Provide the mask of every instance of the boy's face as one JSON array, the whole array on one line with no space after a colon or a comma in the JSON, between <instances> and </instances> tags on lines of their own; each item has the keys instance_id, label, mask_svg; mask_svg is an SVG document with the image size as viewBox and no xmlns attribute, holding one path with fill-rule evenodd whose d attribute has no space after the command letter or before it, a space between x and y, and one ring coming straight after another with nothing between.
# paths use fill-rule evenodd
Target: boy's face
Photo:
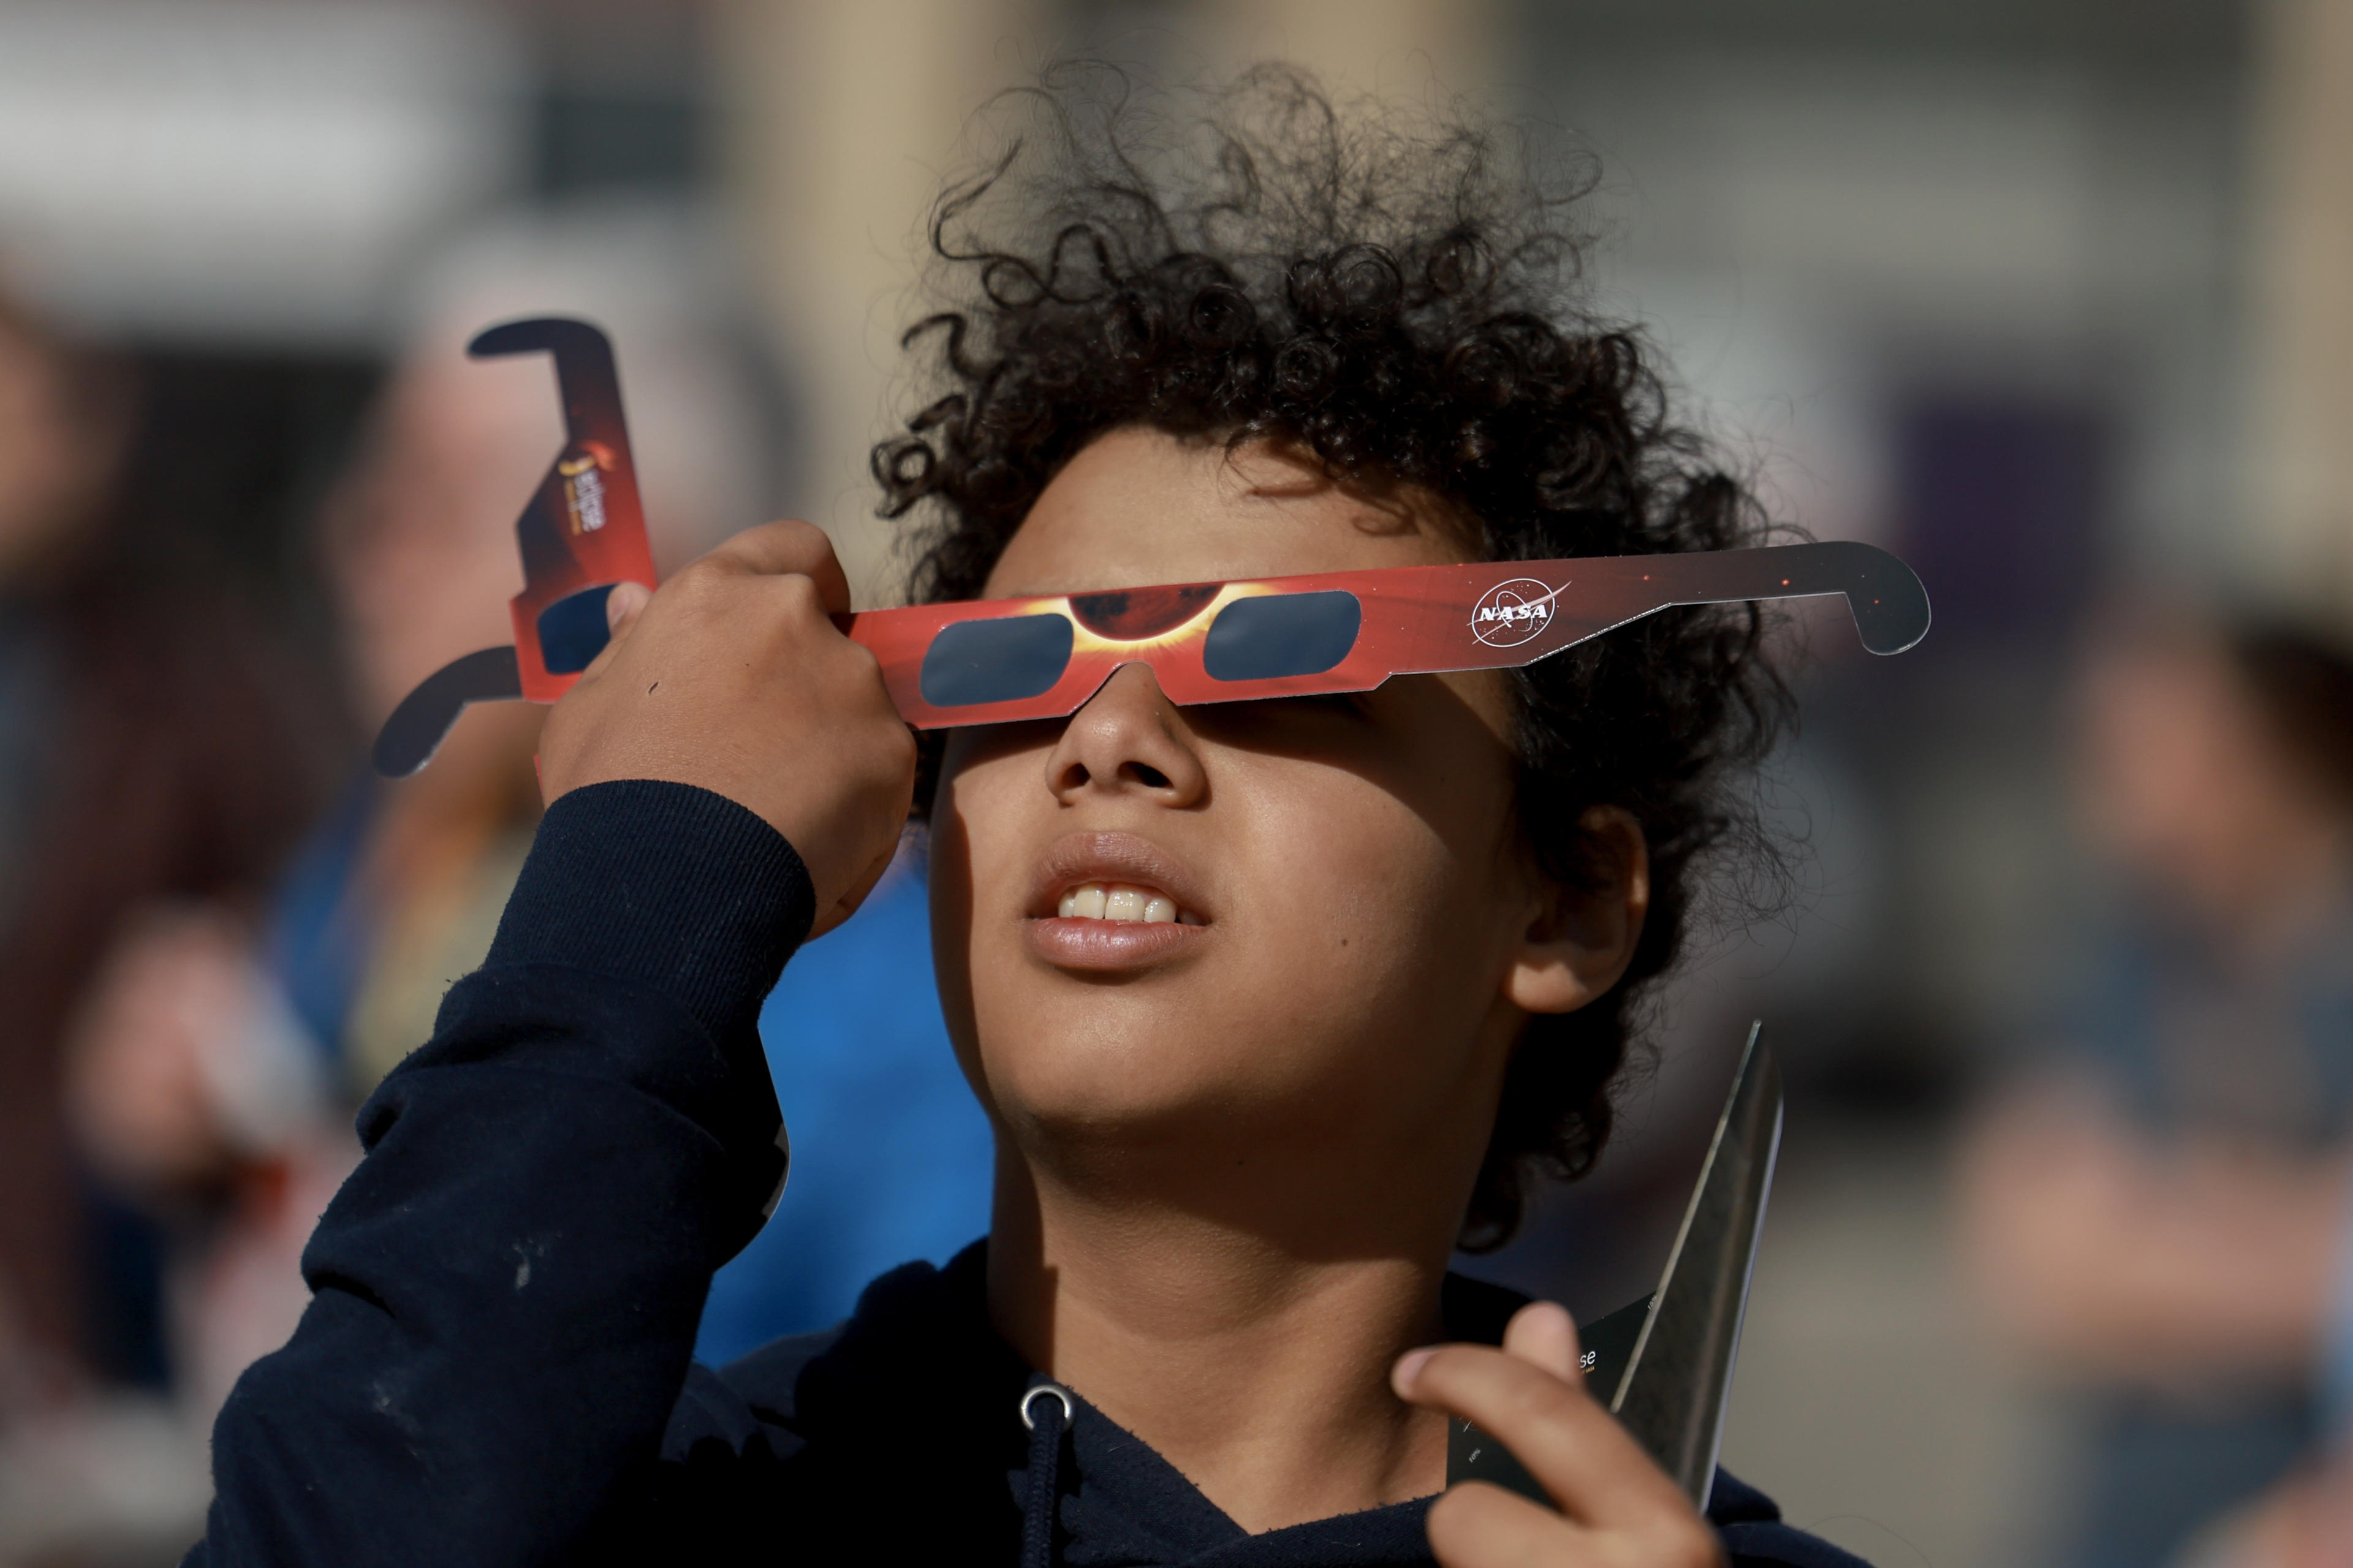
<instances>
[{"instance_id":1,"label":"boy's face","mask_svg":"<svg viewBox=\"0 0 2353 1568\"><path fill-rule=\"evenodd\" d=\"M1510 816L1513 771L1506 689L1494 672L1400 678L1359 697L1173 706L1139 664L1123 668L1070 720L966 729L951 735L933 819L932 882L936 961L950 1030L983 1100L1018 1145L1085 1160L1092 1150L1131 1173L1155 1149L1193 1161L1204 1147L1356 1150L1376 1157L1483 1148L1502 1068L1527 1006L1562 1007L1558 952L1531 941L1555 906L1520 858ZM987 583L991 597L1463 561L1470 552L1430 509L1348 494L1299 460L1261 446L1235 454L1153 432L1124 429L1091 445L1046 489Z\"/></svg>"}]
</instances>

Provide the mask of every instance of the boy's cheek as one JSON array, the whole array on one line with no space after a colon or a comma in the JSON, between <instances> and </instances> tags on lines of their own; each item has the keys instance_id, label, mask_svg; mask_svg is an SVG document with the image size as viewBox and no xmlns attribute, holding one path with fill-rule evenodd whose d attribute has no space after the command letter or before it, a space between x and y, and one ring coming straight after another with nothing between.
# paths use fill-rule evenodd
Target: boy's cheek
<instances>
[{"instance_id":1,"label":"boy's cheek","mask_svg":"<svg viewBox=\"0 0 2353 1568\"><path fill-rule=\"evenodd\" d=\"M1363 919L1410 903L1387 879L1376 889L1275 888L1202 946L1198 961L1125 984L1081 984L1012 953L1003 962L986 930L939 958L944 1003L956 1034L974 1044L994 1101L1008 1111L1103 1125L1195 1110L1245 1120L1368 1125L1417 1117L1465 1081L1468 1050L1486 1004L1462 978L1469 968L1444 931L1412 921Z\"/></svg>"},{"instance_id":2,"label":"boy's cheek","mask_svg":"<svg viewBox=\"0 0 2353 1568\"><path fill-rule=\"evenodd\" d=\"M957 751L951 749L931 814L930 881L935 942L953 941L960 951L978 924L1004 915L1018 916L1035 865L1029 859L1043 847L1034 843L1043 829L1033 818L1042 815L1033 795L1051 805L1036 783L1043 765L1042 756L990 756L957 763ZM1016 787L1024 779L1032 785L1027 793Z\"/></svg>"},{"instance_id":3,"label":"boy's cheek","mask_svg":"<svg viewBox=\"0 0 2353 1568\"><path fill-rule=\"evenodd\" d=\"M945 1023L969 1074L976 1069L978 1033L984 1014L993 1018L1004 1014L1008 986L1017 992L1044 980L1021 949L1024 900L1050 824L1027 819L1045 816L1029 795L1052 804L1037 784L1044 764L1042 746L1012 755L960 748L951 743L931 814L927 868L934 968Z\"/></svg>"}]
</instances>

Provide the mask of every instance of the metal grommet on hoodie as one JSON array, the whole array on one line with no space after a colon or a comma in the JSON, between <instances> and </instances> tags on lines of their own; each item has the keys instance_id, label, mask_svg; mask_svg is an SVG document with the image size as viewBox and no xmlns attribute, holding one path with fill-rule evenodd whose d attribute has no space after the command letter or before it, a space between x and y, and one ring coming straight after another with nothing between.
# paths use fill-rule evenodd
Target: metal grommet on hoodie
<instances>
[{"instance_id":1,"label":"metal grommet on hoodie","mask_svg":"<svg viewBox=\"0 0 2353 1568\"><path fill-rule=\"evenodd\" d=\"M1021 1568L1054 1568L1057 1517L1061 1479L1061 1458L1075 1411L1075 1398L1066 1387L1043 1378L1025 1390L1018 1405L1019 1415L1029 1435L1026 1498L1023 1507L1023 1542L1020 1558ZM1048 1395L1061 1406L1058 1415L1048 1405L1043 1419L1032 1414L1040 1395Z\"/></svg>"},{"instance_id":2,"label":"metal grommet on hoodie","mask_svg":"<svg viewBox=\"0 0 2353 1568\"><path fill-rule=\"evenodd\" d=\"M1061 1404L1063 1423L1067 1426L1074 1417L1074 1397L1067 1388L1048 1380L1029 1388L1022 1396L1019 1405L1019 1413L1025 1430L1035 1432L1036 1423L1031 1412L1031 1405L1041 1394L1050 1395Z\"/></svg>"}]
</instances>

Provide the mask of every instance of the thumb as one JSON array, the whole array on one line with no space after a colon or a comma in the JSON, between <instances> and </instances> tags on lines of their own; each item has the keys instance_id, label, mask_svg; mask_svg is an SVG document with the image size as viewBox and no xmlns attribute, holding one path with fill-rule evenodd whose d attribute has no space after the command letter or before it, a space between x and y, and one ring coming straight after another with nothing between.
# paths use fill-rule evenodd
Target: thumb
<instances>
[{"instance_id":1,"label":"thumb","mask_svg":"<svg viewBox=\"0 0 2353 1568\"><path fill-rule=\"evenodd\" d=\"M1502 1348L1508 1354L1542 1369L1572 1384L1580 1381L1580 1348L1574 1320L1563 1307L1551 1301L1534 1301L1517 1310L1507 1326Z\"/></svg>"},{"instance_id":2,"label":"thumb","mask_svg":"<svg viewBox=\"0 0 2353 1568\"><path fill-rule=\"evenodd\" d=\"M619 647L650 600L652 591L631 580L614 584L607 594L605 608L608 629L608 640L583 672L584 680L599 676L614 659Z\"/></svg>"},{"instance_id":3,"label":"thumb","mask_svg":"<svg viewBox=\"0 0 2353 1568\"><path fill-rule=\"evenodd\" d=\"M643 584L631 581L625 581L615 585L607 595L605 607L611 641L617 642L623 638L650 600L652 592Z\"/></svg>"}]
</instances>

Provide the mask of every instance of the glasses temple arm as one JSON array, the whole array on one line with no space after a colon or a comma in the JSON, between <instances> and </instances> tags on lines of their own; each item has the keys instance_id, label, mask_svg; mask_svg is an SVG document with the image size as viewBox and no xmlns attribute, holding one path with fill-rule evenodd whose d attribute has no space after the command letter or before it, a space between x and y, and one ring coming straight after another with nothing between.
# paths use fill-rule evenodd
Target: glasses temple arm
<instances>
[{"instance_id":1,"label":"glasses temple arm","mask_svg":"<svg viewBox=\"0 0 2353 1568\"><path fill-rule=\"evenodd\" d=\"M1894 655L1915 646L1928 631L1932 614L1926 591L1914 571L1889 552L1858 542L1833 541L1724 552L1661 556L1642 562L1661 582L1659 605L1715 604L1838 594L1844 596L1864 647L1874 655Z\"/></svg>"},{"instance_id":2,"label":"glasses temple arm","mask_svg":"<svg viewBox=\"0 0 2353 1568\"><path fill-rule=\"evenodd\" d=\"M387 778L406 778L427 764L465 708L473 702L520 700L523 694L516 648L502 645L460 657L429 676L400 701L379 731L370 757L376 773Z\"/></svg>"},{"instance_id":3,"label":"glasses temple arm","mask_svg":"<svg viewBox=\"0 0 2353 1568\"><path fill-rule=\"evenodd\" d=\"M610 341L601 330L584 321L562 317L540 317L506 322L478 332L466 348L470 358L489 358L544 352L553 357L565 417L567 441L577 443L596 435L590 410L618 406L617 375Z\"/></svg>"}]
</instances>

